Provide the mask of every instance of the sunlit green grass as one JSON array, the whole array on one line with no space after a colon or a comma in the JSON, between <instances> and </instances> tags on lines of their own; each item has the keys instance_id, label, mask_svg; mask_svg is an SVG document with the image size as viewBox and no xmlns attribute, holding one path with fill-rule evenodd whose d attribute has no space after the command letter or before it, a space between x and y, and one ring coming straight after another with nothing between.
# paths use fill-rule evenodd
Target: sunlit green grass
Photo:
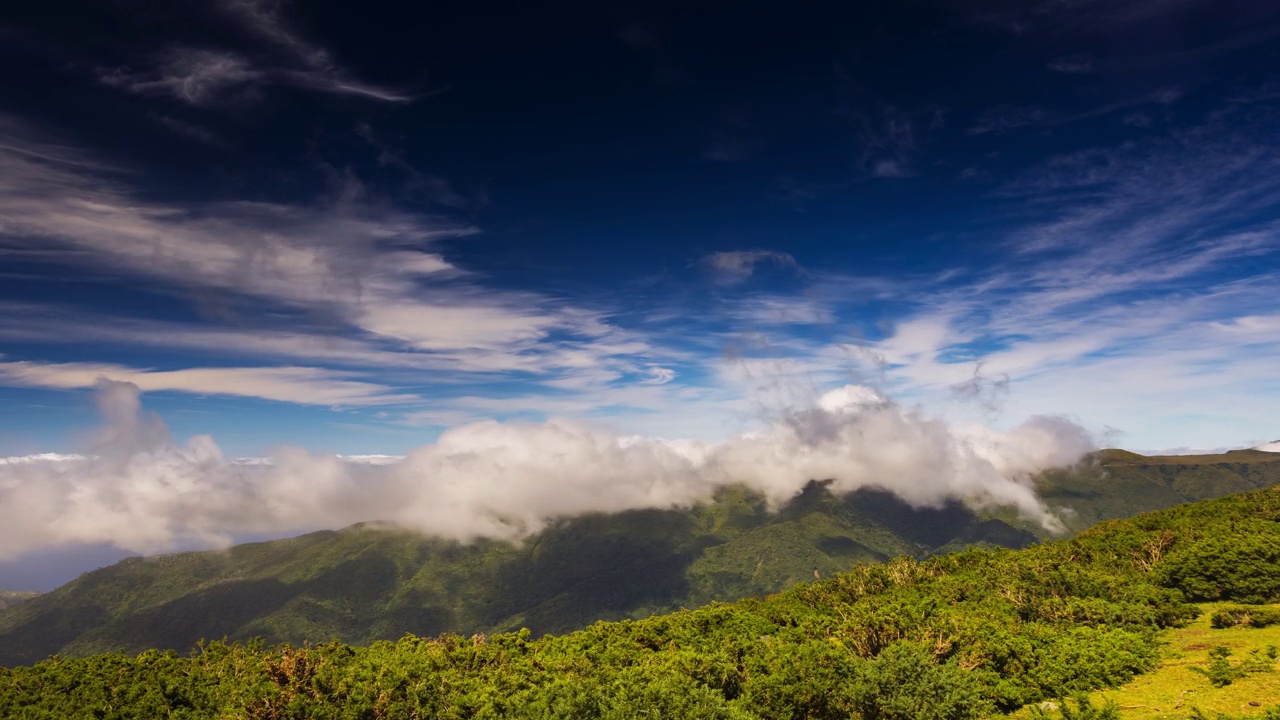
<instances>
[{"instance_id":1,"label":"sunlit green grass","mask_svg":"<svg viewBox=\"0 0 1280 720\"><path fill-rule=\"evenodd\" d=\"M1200 605L1204 613L1185 627L1164 632L1163 659L1158 668L1117 689L1097 692L1091 696L1097 705L1109 700L1117 704L1126 720L1188 719L1197 708L1212 719L1218 712L1235 716L1257 714L1267 707L1280 705L1280 662L1272 662L1273 671L1250 674L1224 687L1215 688L1207 677L1190 668L1208 668L1210 648L1221 645L1231 648L1233 663L1238 663L1254 650L1264 653L1268 645L1280 646L1280 624L1262 628L1239 627L1223 629L1211 629L1210 619L1215 611L1236 603L1208 603ZM1032 715L1025 708L1013 717L1028 718Z\"/></svg>"}]
</instances>

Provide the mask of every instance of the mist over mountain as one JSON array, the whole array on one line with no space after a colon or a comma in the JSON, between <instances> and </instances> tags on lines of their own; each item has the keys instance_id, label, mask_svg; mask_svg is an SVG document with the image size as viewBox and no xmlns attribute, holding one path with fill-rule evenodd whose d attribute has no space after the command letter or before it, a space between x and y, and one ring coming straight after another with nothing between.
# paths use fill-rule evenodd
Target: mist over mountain
<instances>
[{"instance_id":1,"label":"mist over mountain","mask_svg":"<svg viewBox=\"0 0 1280 720\"><path fill-rule=\"evenodd\" d=\"M1007 431L949 424L898 404L869 387L847 386L822 395L814 407L785 414L759 429L715 443L617 435L579 422L555 420L540 424L483 422L453 428L399 460L372 464L283 446L262 462L247 463L226 459L212 437L198 435L178 445L160 418L143 410L137 386L100 378L96 397L104 422L85 454L18 458L0 464L0 558L62 545L108 543L139 553L194 546L225 546L246 535L292 533L375 520L449 540L518 539L534 534L555 520L586 514L691 507L729 486L743 486L762 496L771 508L780 508L814 479L830 480L833 493L842 494L865 488L885 490L916 508L937 508L957 500L975 508L1006 506L1052 531L1059 523L1037 498L1030 480L1035 472L1072 463L1093 446L1087 431L1063 417L1033 417Z\"/></svg>"},{"instance_id":2,"label":"mist over mountain","mask_svg":"<svg viewBox=\"0 0 1280 720\"><path fill-rule=\"evenodd\" d=\"M240 545L224 550L133 558L94 572L0 615L0 664L30 663L54 652L76 655L122 648L132 651L155 647L185 650L202 638L264 638L271 642L341 640L357 644L415 634L494 632L529 627L535 634L567 632L602 619L618 619L773 593L804 581L899 556L922 557L972 546L1022 547L1050 534L1043 524L1020 515L1016 507L974 509L957 500L920 508L885 490L866 488L843 492L834 481L810 482L791 500L774 506L761 492L741 485L721 487L708 499L685 508L637 509L553 519L525 537L461 540L430 536L386 523L365 523L278 541ZM1147 457L1117 449L1091 453L1074 468L1045 471L1031 482L1045 506L1070 530L1081 530L1101 521L1280 483L1280 455L1257 451L1236 451L1219 455Z\"/></svg>"}]
</instances>

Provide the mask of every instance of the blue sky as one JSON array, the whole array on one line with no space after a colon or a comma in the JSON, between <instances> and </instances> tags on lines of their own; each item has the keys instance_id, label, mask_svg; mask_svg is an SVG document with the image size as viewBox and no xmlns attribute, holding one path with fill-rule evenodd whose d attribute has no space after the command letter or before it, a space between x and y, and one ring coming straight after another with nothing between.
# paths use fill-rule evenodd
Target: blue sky
<instances>
[{"instance_id":1,"label":"blue sky","mask_svg":"<svg viewBox=\"0 0 1280 720\"><path fill-rule=\"evenodd\" d=\"M0 455L79 450L97 422L91 392L99 377L135 383L177 437L211 433L228 455L257 456L280 444L339 453L402 453L468 421L573 418L639 435L714 440L738 433L845 384L868 385L932 415L1005 427L1033 414L1067 414L1110 443L1141 450L1238 447L1280 438L1276 358L1280 353L1280 134L1280 11L1266 4L1179 0L947 3L850 8L584 4L557 12L487 3L406 7L228 0L157 11L126 3L10 8L2 25L0 141Z\"/></svg>"}]
</instances>

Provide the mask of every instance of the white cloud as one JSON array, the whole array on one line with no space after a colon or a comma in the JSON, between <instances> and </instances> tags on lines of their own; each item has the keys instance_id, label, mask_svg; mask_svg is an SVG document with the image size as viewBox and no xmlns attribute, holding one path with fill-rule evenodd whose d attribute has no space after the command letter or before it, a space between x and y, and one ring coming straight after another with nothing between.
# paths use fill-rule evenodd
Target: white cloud
<instances>
[{"instance_id":1,"label":"white cloud","mask_svg":"<svg viewBox=\"0 0 1280 720\"><path fill-rule=\"evenodd\" d=\"M777 296L762 296L757 295L734 301L727 310L734 319L765 326L800 326L829 324L835 322L835 314L821 302L805 297Z\"/></svg>"},{"instance_id":2,"label":"white cloud","mask_svg":"<svg viewBox=\"0 0 1280 720\"><path fill-rule=\"evenodd\" d=\"M1086 433L1063 419L1035 418L1007 433L977 428L957 428L904 409L866 388L843 388L823 397L816 407L777 419L759 430L716 444L616 435L572 422L552 421L539 425L484 422L454 428L403 458L346 458L283 447L262 463L227 460L211 438L198 435L182 445L172 443L159 421L140 412L136 385L101 380L98 403L107 421L91 454L0 462L0 557L13 557L36 549L70 544L109 543L133 551L156 551L183 545L223 545L244 534L285 533L371 520L388 521L429 534L466 540L478 537L511 538L538 530L551 519L585 513L687 505L708 499L718 486L741 483L766 494L775 504L789 499L812 479L831 479L837 492L872 486L889 490L915 506L934 506L953 498L980 505L1008 505L1052 528L1057 526L1030 488L1030 475L1043 468L1073 462L1091 446Z\"/></svg>"},{"instance_id":3,"label":"white cloud","mask_svg":"<svg viewBox=\"0 0 1280 720\"><path fill-rule=\"evenodd\" d=\"M651 366L648 370L652 378L645 382L648 384L654 384L659 385L668 383L675 379L676 375L675 371L669 368L655 366Z\"/></svg>"},{"instance_id":4,"label":"white cloud","mask_svg":"<svg viewBox=\"0 0 1280 720\"><path fill-rule=\"evenodd\" d=\"M188 393L260 398L308 405L381 405L419 401L417 395L397 394L388 386L349 379L341 373L308 367L256 367L192 368L176 370L141 369L101 363L47 363L23 361L0 362L0 385L62 389L80 389L94 387L102 378L131 384L145 391L174 391Z\"/></svg>"},{"instance_id":5,"label":"white cloud","mask_svg":"<svg viewBox=\"0 0 1280 720\"><path fill-rule=\"evenodd\" d=\"M40 453L22 456L13 456L0 458L0 464L7 465L29 464L36 463L48 463L78 461L84 460L85 456L79 454L69 453Z\"/></svg>"}]
</instances>

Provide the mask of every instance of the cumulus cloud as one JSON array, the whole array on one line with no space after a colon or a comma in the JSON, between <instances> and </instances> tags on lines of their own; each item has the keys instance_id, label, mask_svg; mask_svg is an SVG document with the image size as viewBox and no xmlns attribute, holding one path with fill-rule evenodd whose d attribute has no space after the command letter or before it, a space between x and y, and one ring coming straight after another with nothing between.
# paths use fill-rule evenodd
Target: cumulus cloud
<instances>
[{"instance_id":1,"label":"cumulus cloud","mask_svg":"<svg viewBox=\"0 0 1280 720\"><path fill-rule=\"evenodd\" d=\"M1006 432L977 427L955 427L899 405L870 388L849 385L822 396L813 408L785 416L756 431L716 443L620 436L565 420L536 424L481 422L454 428L404 457L342 457L283 447L264 461L227 460L211 437L197 436L180 445L172 441L160 420L142 411L137 385L105 380L98 383L98 401L105 425L84 455L31 456L0 462L0 559L58 545L107 542L132 551L154 551L189 545L220 546L246 535L297 532L376 519L437 536L466 540L482 537L511 539L536 531L552 519L585 513L685 506L708 499L717 487L739 483L763 493L775 506L791 498L812 479L831 479L837 493L867 487L887 489L915 506L934 506L955 498L977 506L1009 506L1053 529L1059 525L1035 495L1030 478L1036 471L1073 462L1092 447L1087 432L1062 418L1038 417Z\"/></svg>"}]
</instances>

